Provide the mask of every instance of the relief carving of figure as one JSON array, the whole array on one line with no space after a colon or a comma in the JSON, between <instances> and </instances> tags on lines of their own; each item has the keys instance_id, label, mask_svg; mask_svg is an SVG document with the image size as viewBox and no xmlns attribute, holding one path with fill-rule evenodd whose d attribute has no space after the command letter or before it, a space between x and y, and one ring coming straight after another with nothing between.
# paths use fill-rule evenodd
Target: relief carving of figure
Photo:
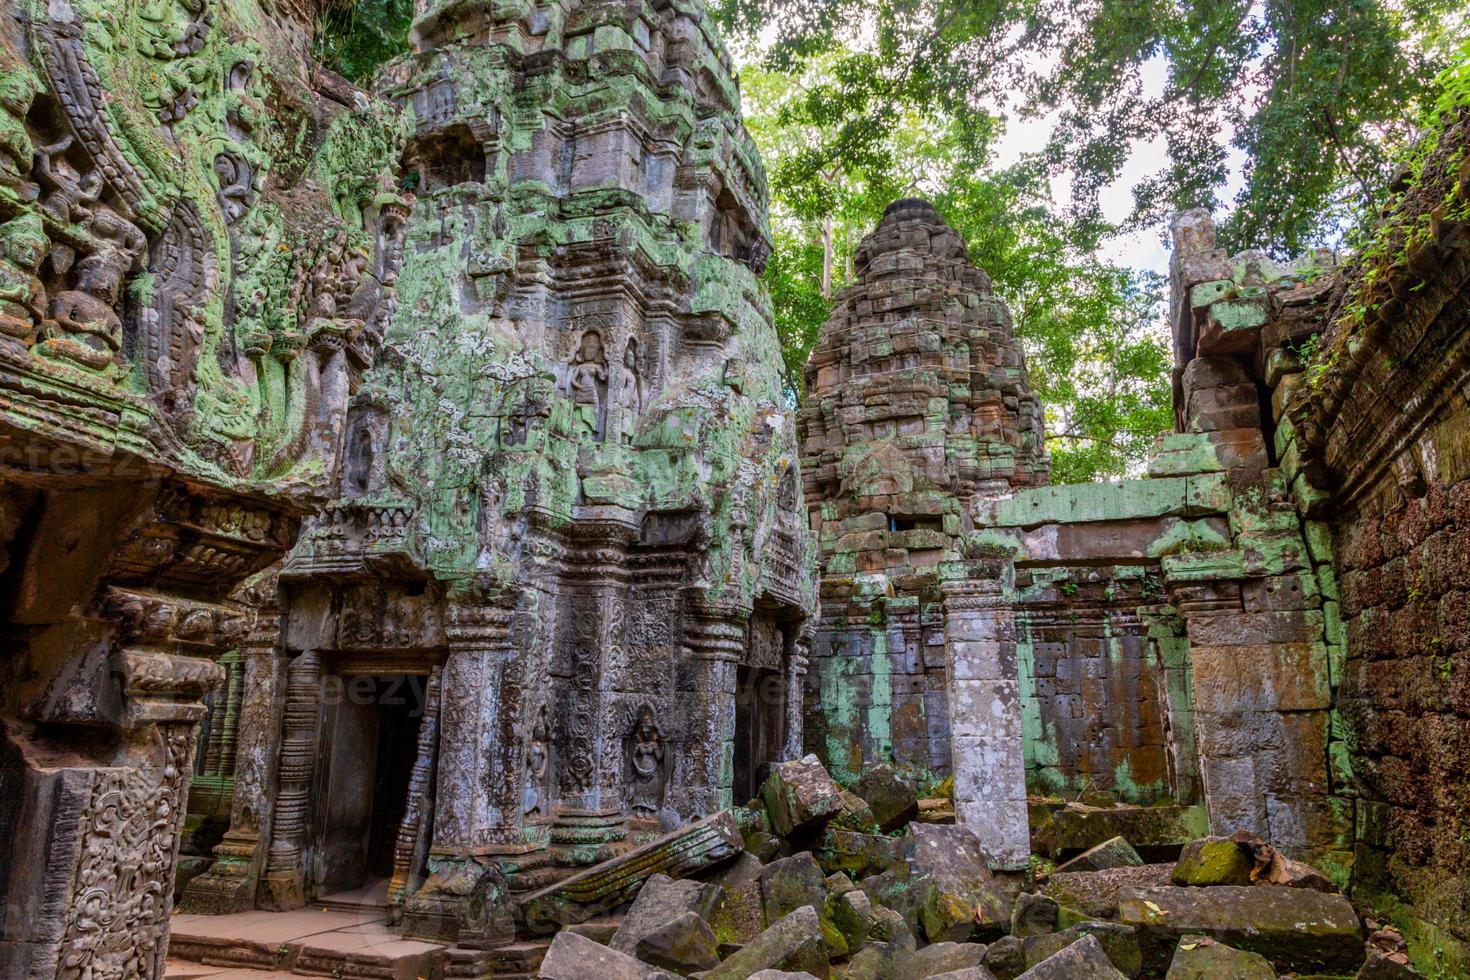
<instances>
[{"instance_id":1,"label":"relief carving of figure","mask_svg":"<svg viewBox=\"0 0 1470 980\"><path fill-rule=\"evenodd\" d=\"M573 402L579 429L579 436L600 440L603 434L603 413L608 376L608 369L601 336L597 331L589 330L582 335L579 347L568 363L567 388Z\"/></svg>"},{"instance_id":2,"label":"relief carving of figure","mask_svg":"<svg viewBox=\"0 0 1470 980\"><path fill-rule=\"evenodd\" d=\"M72 136L67 136L55 143L37 147L35 159L35 173L46 192L40 206L62 224L91 218L91 208L100 198L103 188L103 178L96 170L80 173L64 156L75 140Z\"/></svg>"},{"instance_id":3,"label":"relief carving of figure","mask_svg":"<svg viewBox=\"0 0 1470 980\"><path fill-rule=\"evenodd\" d=\"M37 273L50 247L40 216L32 212L24 214L0 225L0 334L30 342L35 324L43 318L47 295Z\"/></svg>"},{"instance_id":4,"label":"relief carving of figure","mask_svg":"<svg viewBox=\"0 0 1470 980\"><path fill-rule=\"evenodd\" d=\"M526 763L527 767L523 798L523 814L528 817L544 817L550 814L548 797L550 750L546 707L544 703L539 709L527 748Z\"/></svg>"},{"instance_id":5,"label":"relief carving of figure","mask_svg":"<svg viewBox=\"0 0 1470 980\"><path fill-rule=\"evenodd\" d=\"M116 312L126 276L144 250L146 241L140 230L108 208L102 207L90 216L88 228L99 243L98 249L80 258L76 267L76 288L58 292L50 304L49 318L61 331L59 338L71 341L60 346L57 351L89 368L100 369L111 364L122 343L121 322Z\"/></svg>"},{"instance_id":6,"label":"relief carving of figure","mask_svg":"<svg viewBox=\"0 0 1470 980\"><path fill-rule=\"evenodd\" d=\"M362 496L368 493L371 487L375 453L373 442L373 434L369 425L362 423L353 430L347 446L347 456L346 477L344 483L344 495L352 497Z\"/></svg>"},{"instance_id":7,"label":"relief carving of figure","mask_svg":"<svg viewBox=\"0 0 1470 980\"><path fill-rule=\"evenodd\" d=\"M638 419L643 409L643 397L642 384L638 369L638 355L637 340L630 339L625 349L618 402L621 415L619 426L621 441L630 445L636 437Z\"/></svg>"},{"instance_id":8,"label":"relief carving of figure","mask_svg":"<svg viewBox=\"0 0 1470 980\"><path fill-rule=\"evenodd\" d=\"M0 185L16 192L22 199L33 200L38 188L29 181L35 150L34 145L24 122L38 89L35 77L21 66L0 61Z\"/></svg>"},{"instance_id":9,"label":"relief carving of figure","mask_svg":"<svg viewBox=\"0 0 1470 980\"><path fill-rule=\"evenodd\" d=\"M646 704L638 709L633 729L625 741L626 777L630 804L635 814L649 817L656 816L663 805L666 772L665 767L666 751L662 735L657 726L653 709Z\"/></svg>"}]
</instances>

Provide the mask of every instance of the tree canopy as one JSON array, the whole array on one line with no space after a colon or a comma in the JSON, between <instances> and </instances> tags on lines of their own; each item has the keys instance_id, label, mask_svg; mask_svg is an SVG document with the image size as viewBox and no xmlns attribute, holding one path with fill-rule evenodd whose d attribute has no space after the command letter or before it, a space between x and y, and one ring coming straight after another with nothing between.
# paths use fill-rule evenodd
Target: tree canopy
<instances>
[{"instance_id":1,"label":"tree canopy","mask_svg":"<svg viewBox=\"0 0 1470 980\"><path fill-rule=\"evenodd\" d=\"M1003 118L1046 119L1055 125L1042 158L1049 172L1067 171L1072 178L1068 215L1086 242L1111 231L1097 216L1099 195L1119 178L1133 146L1154 141L1166 149L1168 165L1135 186L1131 226L1150 227L1183 207L1215 207L1226 176L1230 142L1243 158L1244 183L1223 233L1228 245L1294 252L1338 235L1378 207L1379 197L1467 23L1465 0L1047 0L712 0L728 35L760 40L763 68L788 75L806 74L814 60L825 60L821 81L805 93L801 112L820 133L777 183L794 202L820 197L823 173L835 161L861 168L884 168L886 135L915 109L949 119L956 151L981 157ZM1161 88L1147 84L1151 65L1164 69Z\"/></svg>"},{"instance_id":2,"label":"tree canopy","mask_svg":"<svg viewBox=\"0 0 1470 980\"><path fill-rule=\"evenodd\" d=\"M1222 245L1291 254L1318 243L1340 243L1373 220L1384 192L1465 26L1465 0L1279 0L1164 3L1136 0L712 0L726 33L750 64L741 75L748 121L770 169L776 252L768 273L793 391L835 287L851 276L851 253L891 199L911 193L929 197L962 234L1013 310L1036 390L1047 408L1048 445L1059 482L1118 477L1136 468L1171 417L1158 276L1097 260L1098 245L1121 231L1160 230L1170 213L1190 207L1220 209L1232 153L1242 184L1221 227ZM1132 210L1119 227L1103 219L1100 199L1116 190L1131 153L1142 144L1161 148L1164 165L1132 186ZM998 136L1018 124L1048 127L1042 150L1005 169L994 164ZM1052 199L1060 177L1069 189L1067 200Z\"/></svg>"}]
</instances>

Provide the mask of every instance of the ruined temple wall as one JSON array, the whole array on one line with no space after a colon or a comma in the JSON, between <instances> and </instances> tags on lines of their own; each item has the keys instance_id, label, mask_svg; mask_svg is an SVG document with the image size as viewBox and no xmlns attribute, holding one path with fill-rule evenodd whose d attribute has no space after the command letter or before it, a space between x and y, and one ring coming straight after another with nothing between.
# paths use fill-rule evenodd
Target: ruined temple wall
<instances>
[{"instance_id":1,"label":"ruined temple wall","mask_svg":"<svg viewBox=\"0 0 1470 980\"><path fill-rule=\"evenodd\" d=\"M1190 705L1176 664L1170 664L1170 649L1150 635L1151 618L1139 615L1139 607L1157 601L1160 585L1157 575L1129 566L1040 570L1018 575L1017 644L1028 792L1037 797L1090 797L1137 804L1195 801L1194 754L1178 750L1181 725L1187 732L1190 720L1177 714Z\"/></svg>"},{"instance_id":2,"label":"ruined temple wall","mask_svg":"<svg viewBox=\"0 0 1470 980\"><path fill-rule=\"evenodd\" d=\"M822 614L814 637L806 700L807 744L844 780L879 762L892 762L922 787L938 784L952 769L946 602L942 584L967 576L963 539L970 526L969 503L980 496L1043 483L1047 477L1039 406L1027 385L1023 356L1004 304L993 295L987 274L970 264L965 244L928 203L908 199L891 204L879 225L858 247L855 282L840 291L807 370L807 394L799 412L809 521L822 549Z\"/></svg>"},{"instance_id":3,"label":"ruined temple wall","mask_svg":"<svg viewBox=\"0 0 1470 980\"><path fill-rule=\"evenodd\" d=\"M1459 975L1470 968L1470 879L1466 721L1470 714L1470 631L1466 587L1470 579L1470 362L1470 241L1465 233L1470 191L1461 161L1470 132L1464 109L1445 115L1414 178L1397 187L1376 234L1344 270L1317 327L1316 359L1285 366L1273 398L1282 464L1297 471L1300 505L1317 522L1317 539L1332 552L1337 598L1330 620L1346 644L1331 665L1336 693L1331 758L1334 783L1355 801L1353 893L1391 918L1405 932L1415 964L1428 974Z\"/></svg>"},{"instance_id":4,"label":"ruined temple wall","mask_svg":"<svg viewBox=\"0 0 1470 980\"><path fill-rule=\"evenodd\" d=\"M1022 704L1032 784L1103 778L1096 788L1121 800L1142 798L1133 765L1166 778L1146 781L1180 804L1197 804L1213 832L1250 830L1315 863L1345 883L1353 866L1354 795L1330 761L1341 754L1341 720L1334 703L1344 649L1329 536L1319 520L1320 497L1300 480L1299 467L1267 443L1281 433L1269 407L1287 362L1282 352L1309 335L1323 310L1334 271L1331 255L1311 255L1288 267L1255 252L1230 257L1215 247L1213 227L1201 211L1175 220L1171 311L1176 357L1176 432L1163 437L1148 464L1148 478L1110 484L1025 490L977 506L975 546L1014 561L1015 586L1004 591L1023 641L1029 639L1026 588L1051 582L1049 617L1055 639L1085 655L1090 629L1082 624L1102 592L1126 597L1134 610L1137 659L1120 661L1140 674L1105 682L1101 658L1073 657L1067 665L1093 674L1081 685L1092 726L1070 731L1072 761L1047 769L1063 753L1051 745L1045 712L1069 709L1067 701L1044 701L1040 684ZM1101 766L1104 745L1129 763Z\"/></svg>"}]
</instances>

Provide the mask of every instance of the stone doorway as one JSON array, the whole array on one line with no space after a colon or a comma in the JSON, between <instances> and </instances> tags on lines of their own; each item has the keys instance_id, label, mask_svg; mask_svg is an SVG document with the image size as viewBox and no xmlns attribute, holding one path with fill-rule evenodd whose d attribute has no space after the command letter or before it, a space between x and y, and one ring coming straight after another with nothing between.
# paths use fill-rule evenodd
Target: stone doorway
<instances>
[{"instance_id":1,"label":"stone doorway","mask_svg":"<svg viewBox=\"0 0 1470 980\"><path fill-rule=\"evenodd\" d=\"M784 743L787 694L785 679L781 673L774 670L742 665L737 668L736 712L735 724L733 801L737 803L748 801L756 795L772 764L780 759Z\"/></svg>"},{"instance_id":2,"label":"stone doorway","mask_svg":"<svg viewBox=\"0 0 1470 980\"><path fill-rule=\"evenodd\" d=\"M330 686L322 714L322 750L318 758L315 844L308 856L309 890L319 897L345 892L373 893L382 902L392 873L395 841L406 810L410 779L416 755L418 730L424 715L427 676L414 674L336 676L341 682Z\"/></svg>"}]
</instances>

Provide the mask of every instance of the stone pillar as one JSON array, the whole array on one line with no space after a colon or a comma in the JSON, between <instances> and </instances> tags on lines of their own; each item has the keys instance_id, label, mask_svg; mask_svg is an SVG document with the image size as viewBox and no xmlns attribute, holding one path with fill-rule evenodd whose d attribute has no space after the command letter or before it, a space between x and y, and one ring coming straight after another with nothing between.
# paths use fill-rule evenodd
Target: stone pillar
<instances>
[{"instance_id":1,"label":"stone pillar","mask_svg":"<svg viewBox=\"0 0 1470 980\"><path fill-rule=\"evenodd\" d=\"M787 662L785 693L786 701L785 737L781 761L792 761L802 758L804 741L803 724L804 709L803 698L806 675L808 671L811 636L811 627L804 624L802 632L792 643Z\"/></svg>"},{"instance_id":2,"label":"stone pillar","mask_svg":"<svg viewBox=\"0 0 1470 980\"><path fill-rule=\"evenodd\" d=\"M310 800L309 791L315 766L322 683L321 655L314 651L305 651L295 657L287 668L284 715L273 826L258 898L260 907L275 911L284 911L302 907L306 901L301 852Z\"/></svg>"},{"instance_id":3,"label":"stone pillar","mask_svg":"<svg viewBox=\"0 0 1470 980\"><path fill-rule=\"evenodd\" d=\"M443 671L440 727L441 731L434 827L434 854L467 855L487 846L512 844L519 840L518 793L523 777L517 725L522 699L520 669L509 633L510 609L497 605L452 605L446 615L446 630L449 652Z\"/></svg>"},{"instance_id":4,"label":"stone pillar","mask_svg":"<svg viewBox=\"0 0 1470 980\"><path fill-rule=\"evenodd\" d=\"M1014 614L1009 597L1013 591L1014 566L1006 561L974 562L968 579L943 585L946 616L945 641L951 714L951 747L957 821L975 831L992 869L1021 870L1027 865L1030 853L1020 695Z\"/></svg>"},{"instance_id":5,"label":"stone pillar","mask_svg":"<svg viewBox=\"0 0 1470 980\"><path fill-rule=\"evenodd\" d=\"M205 696L220 687L225 672L211 657L238 640L238 619L212 604L105 587L89 653L108 651L87 709L52 728L86 736L65 741L38 738L28 725L10 720L0 730L0 783L7 798L7 812L23 817L5 824L5 908L0 911L0 976L30 978L119 977L151 979L163 976L176 861ZM77 708L76 702L39 701L34 720L46 720L45 709Z\"/></svg>"},{"instance_id":6,"label":"stone pillar","mask_svg":"<svg viewBox=\"0 0 1470 980\"><path fill-rule=\"evenodd\" d=\"M271 830L276 778L276 764L281 744L286 672L279 645L280 619L273 591L257 614L256 622L241 648L243 662L242 693L233 747L222 755L222 772L227 767L234 779L229 829L214 850L215 860L208 871L188 882L181 900L181 910L188 913L229 914L253 909Z\"/></svg>"},{"instance_id":7,"label":"stone pillar","mask_svg":"<svg viewBox=\"0 0 1470 980\"><path fill-rule=\"evenodd\" d=\"M425 698L424 713L419 726L415 760L410 779L406 809L396 837L393 872L388 891L391 918L401 917L403 900L421 886L431 834L434 794L434 777L438 745L442 668L435 665L429 677Z\"/></svg>"},{"instance_id":8,"label":"stone pillar","mask_svg":"<svg viewBox=\"0 0 1470 980\"><path fill-rule=\"evenodd\" d=\"M509 897L503 878L518 871L541 846L522 842L519 802L524 779L524 736L521 716L524 697L524 671L510 634L511 605L499 602L451 602L446 612L446 635L449 651L439 684L438 755L434 797L432 842L428 850L429 873L421 888L403 903L403 935L443 942L470 941L478 948L502 944L515 938L500 929Z\"/></svg>"},{"instance_id":9,"label":"stone pillar","mask_svg":"<svg viewBox=\"0 0 1470 980\"><path fill-rule=\"evenodd\" d=\"M685 695L694 699L689 713L683 805L691 811L680 816L707 815L733 805L737 670L746 641L746 612L708 608L701 603L689 610L686 620L685 648L690 667Z\"/></svg>"}]
</instances>

